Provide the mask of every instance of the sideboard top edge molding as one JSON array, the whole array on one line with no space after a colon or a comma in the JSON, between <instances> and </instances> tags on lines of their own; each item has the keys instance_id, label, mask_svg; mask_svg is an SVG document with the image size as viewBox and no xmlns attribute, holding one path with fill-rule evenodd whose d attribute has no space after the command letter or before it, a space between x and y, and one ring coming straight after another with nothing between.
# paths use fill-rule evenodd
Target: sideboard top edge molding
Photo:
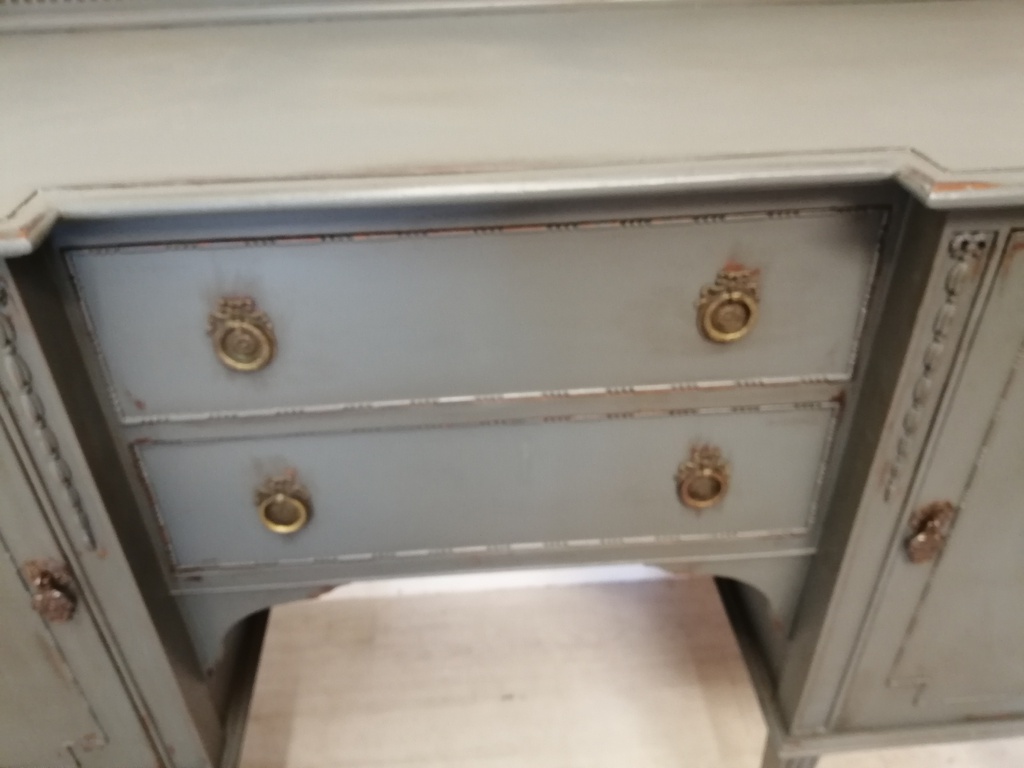
<instances>
[{"instance_id":1,"label":"sideboard top edge molding","mask_svg":"<svg viewBox=\"0 0 1024 768\"><path fill-rule=\"evenodd\" d=\"M532 200L561 200L574 197L604 197L793 188L894 181L925 204L936 209L1001 207L1024 204L1024 170L961 175L949 173L912 150L882 150L827 155L737 158L618 167L488 171L411 176L324 177L173 182L39 190L29 195L0 222L0 259L26 255L39 245L60 219L88 219L279 210L382 207L390 205L435 205Z\"/></svg>"}]
</instances>

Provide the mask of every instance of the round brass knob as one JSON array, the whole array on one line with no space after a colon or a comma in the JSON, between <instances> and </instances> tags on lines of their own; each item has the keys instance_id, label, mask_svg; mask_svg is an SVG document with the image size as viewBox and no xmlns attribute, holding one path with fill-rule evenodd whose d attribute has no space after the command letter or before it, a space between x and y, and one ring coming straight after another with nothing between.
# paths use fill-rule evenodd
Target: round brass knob
<instances>
[{"instance_id":1,"label":"round brass knob","mask_svg":"<svg viewBox=\"0 0 1024 768\"><path fill-rule=\"evenodd\" d=\"M263 369L272 361L276 350L276 341L271 322L265 312L261 311L252 297L225 297L220 299L217 309L209 315L208 333L211 337L215 353L222 364L232 370L243 372L251 372Z\"/></svg>"},{"instance_id":2,"label":"round brass knob","mask_svg":"<svg viewBox=\"0 0 1024 768\"><path fill-rule=\"evenodd\" d=\"M712 342L727 343L737 341L749 333L756 323L759 311L759 290L756 272L749 270L722 270L718 275L714 284L703 286L698 307L698 326L703 336Z\"/></svg>"},{"instance_id":3,"label":"round brass knob","mask_svg":"<svg viewBox=\"0 0 1024 768\"><path fill-rule=\"evenodd\" d=\"M911 535L905 542L905 547L909 560L915 564L930 562L939 556L945 547L957 513L956 507L950 501L937 501L917 510L910 519Z\"/></svg>"},{"instance_id":4,"label":"round brass knob","mask_svg":"<svg viewBox=\"0 0 1024 768\"><path fill-rule=\"evenodd\" d=\"M77 598L74 587L74 582L65 564L52 561L37 561L27 562L23 567L23 571L32 588L32 608L48 622L59 623L71 621L77 609Z\"/></svg>"},{"instance_id":5,"label":"round brass knob","mask_svg":"<svg viewBox=\"0 0 1024 768\"><path fill-rule=\"evenodd\" d=\"M261 522L271 532L283 535L295 533L306 526L312 514L310 493L291 475L279 477L269 478L256 490L255 500Z\"/></svg>"},{"instance_id":6,"label":"round brass knob","mask_svg":"<svg viewBox=\"0 0 1024 768\"><path fill-rule=\"evenodd\" d=\"M691 450L690 459L680 465L675 476L676 484L676 491L679 501L686 507L699 511L715 506L723 500L728 492L730 480L730 471L718 448L710 445L696 445Z\"/></svg>"}]
</instances>

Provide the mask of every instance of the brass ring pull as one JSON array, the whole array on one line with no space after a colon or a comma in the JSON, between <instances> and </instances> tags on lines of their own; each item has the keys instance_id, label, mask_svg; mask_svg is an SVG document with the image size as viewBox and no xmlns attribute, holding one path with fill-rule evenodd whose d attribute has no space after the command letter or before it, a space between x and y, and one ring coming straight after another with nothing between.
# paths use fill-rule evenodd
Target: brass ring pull
<instances>
[{"instance_id":1,"label":"brass ring pull","mask_svg":"<svg viewBox=\"0 0 1024 768\"><path fill-rule=\"evenodd\" d=\"M677 497L683 505L698 512L715 506L723 500L728 492L730 481L730 471L728 463L723 459L719 449L711 445L703 444L693 446L688 460L680 465L675 476Z\"/></svg>"},{"instance_id":2,"label":"brass ring pull","mask_svg":"<svg viewBox=\"0 0 1024 768\"><path fill-rule=\"evenodd\" d=\"M759 296L758 273L753 270L722 270L718 274L714 283L703 286L698 307L698 328L705 338L716 343L729 343L737 341L747 335L755 325L759 314Z\"/></svg>"},{"instance_id":3,"label":"brass ring pull","mask_svg":"<svg viewBox=\"0 0 1024 768\"><path fill-rule=\"evenodd\" d=\"M221 363L231 370L243 372L253 372L265 368L273 359L276 349L276 341L269 317L259 309L253 297L222 297L215 311L209 315L208 332L213 342L214 351Z\"/></svg>"},{"instance_id":4,"label":"brass ring pull","mask_svg":"<svg viewBox=\"0 0 1024 768\"><path fill-rule=\"evenodd\" d=\"M295 533L306 526L312 514L312 505L310 493L291 475L269 478L256 490L255 501L261 522L271 532L283 535Z\"/></svg>"}]
</instances>

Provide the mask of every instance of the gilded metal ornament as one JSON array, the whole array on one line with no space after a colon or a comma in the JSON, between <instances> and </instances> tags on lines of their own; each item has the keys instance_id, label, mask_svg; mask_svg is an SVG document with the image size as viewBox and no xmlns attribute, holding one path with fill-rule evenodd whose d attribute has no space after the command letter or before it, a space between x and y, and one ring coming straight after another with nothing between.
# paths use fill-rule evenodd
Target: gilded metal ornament
<instances>
[{"instance_id":1,"label":"gilded metal ornament","mask_svg":"<svg viewBox=\"0 0 1024 768\"><path fill-rule=\"evenodd\" d=\"M737 341L749 333L756 323L759 312L759 272L755 270L720 270L714 283L702 286L697 315L698 327L704 337L715 343L729 343Z\"/></svg>"},{"instance_id":2,"label":"gilded metal ornament","mask_svg":"<svg viewBox=\"0 0 1024 768\"><path fill-rule=\"evenodd\" d=\"M701 511L719 504L727 494L730 482L730 467L723 457L720 449L710 444L699 444L692 447L689 459L680 465L675 476L677 496L680 502L688 508Z\"/></svg>"},{"instance_id":3,"label":"gilded metal ornament","mask_svg":"<svg viewBox=\"0 0 1024 768\"><path fill-rule=\"evenodd\" d=\"M259 309L254 299L246 295L220 298L216 310L209 315L208 333L212 339L215 353L222 364L232 370L243 372L253 372L265 368L273 359L276 349L276 340L271 322L267 314Z\"/></svg>"},{"instance_id":4,"label":"gilded metal ornament","mask_svg":"<svg viewBox=\"0 0 1024 768\"><path fill-rule=\"evenodd\" d=\"M312 514L312 498L308 490L300 484L293 473L267 478L255 491L255 501L261 522L270 531L282 535L294 533L305 527Z\"/></svg>"},{"instance_id":5,"label":"gilded metal ornament","mask_svg":"<svg viewBox=\"0 0 1024 768\"><path fill-rule=\"evenodd\" d=\"M24 564L22 571L32 590L32 607L45 620L52 623L63 623L72 619L77 607L77 601L72 577L64 564L50 561L30 561Z\"/></svg>"},{"instance_id":6,"label":"gilded metal ornament","mask_svg":"<svg viewBox=\"0 0 1024 768\"><path fill-rule=\"evenodd\" d=\"M947 501L939 501L927 505L916 511L909 520L912 533L905 541L905 549L910 562L917 564L932 561L941 553L945 546L956 515L956 509L953 504Z\"/></svg>"}]
</instances>

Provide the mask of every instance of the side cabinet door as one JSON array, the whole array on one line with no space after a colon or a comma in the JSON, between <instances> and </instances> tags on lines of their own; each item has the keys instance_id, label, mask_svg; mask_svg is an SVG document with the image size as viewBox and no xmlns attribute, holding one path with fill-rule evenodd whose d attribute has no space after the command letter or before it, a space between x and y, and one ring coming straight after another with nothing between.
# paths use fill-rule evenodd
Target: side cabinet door
<instances>
[{"instance_id":1,"label":"side cabinet door","mask_svg":"<svg viewBox=\"0 0 1024 768\"><path fill-rule=\"evenodd\" d=\"M894 540L894 556L882 581L864 651L851 679L838 724L840 729L890 728L957 721L1024 717L1024 489L1024 261L1013 263L1024 256L1024 230L1011 237L994 276L989 301L945 413L934 434L911 505ZM950 504L956 514L944 549L935 558L914 564L906 553L906 541L914 533L914 513L933 504Z\"/></svg>"},{"instance_id":2,"label":"side cabinet door","mask_svg":"<svg viewBox=\"0 0 1024 768\"><path fill-rule=\"evenodd\" d=\"M55 610L73 606L73 611L55 611L46 618L33 608L33 598L38 591L33 574L42 571L58 575L68 559L41 507L41 498L26 476L24 466L11 446L7 419L0 413L0 630L0 768L149 768L160 764L150 736L131 697L101 631L101 616L74 573L68 570L52 584L71 601L56 601Z\"/></svg>"},{"instance_id":3,"label":"side cabinet door","mask_svg":"<svg viewBox=\"0 0 1024 768\"><path fill-rule=\"evenodd\" d=\"M42 766L57 768L77 765L70 749L98 745L102 730L47 625L31 607L31 594L5 548L0 551L0 681L0 766Z\"/></svg>"}]
</instances>

